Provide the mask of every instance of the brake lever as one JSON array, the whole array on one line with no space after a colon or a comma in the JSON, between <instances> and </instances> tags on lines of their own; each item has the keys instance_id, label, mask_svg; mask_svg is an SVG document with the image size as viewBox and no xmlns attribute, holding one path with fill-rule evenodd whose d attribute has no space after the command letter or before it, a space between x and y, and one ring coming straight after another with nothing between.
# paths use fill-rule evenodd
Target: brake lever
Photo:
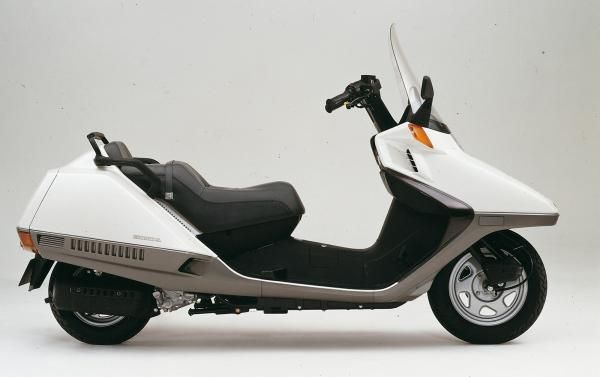
<instances>
[{"instance_id":1,"label":"brake lever","mask_svg":"<svg viewBox=\"0 0 600 377\"><path fill-rule=\"evenodd\" d=\"M352 107L362 108L360 102L369 97L372 93L368 93L368 94L363 95L356 98L350 102L347 102L344 106L348 109L354 108Z\"/></svg>"},{"instance_id":2,"label":"brake lever","mask_svg":"<svg viewBox=\"0 0 600 377\"><path fill-rule=\"evenodd\" d=\"M381 87L379 80L377 80L375 76L369 75L362 75L361 79L349 85L346 90L350 92L360 95L344 105L348 109L353 108L351 107L363 108L365 104L360 102L362 102L372 96L378 94Z\"/></svg>"}]
</instances>

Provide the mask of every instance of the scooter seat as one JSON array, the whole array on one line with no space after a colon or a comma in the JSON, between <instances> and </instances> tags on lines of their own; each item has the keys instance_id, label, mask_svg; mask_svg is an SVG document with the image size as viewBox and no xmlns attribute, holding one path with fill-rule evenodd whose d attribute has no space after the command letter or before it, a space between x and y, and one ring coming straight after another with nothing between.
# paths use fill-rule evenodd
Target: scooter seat
<instances>
[{"instance_id":1,"label":"scooter seat","mask_svg":"<svg viewBox=\"0 0 600 377\"><path fill-rule=\"evenodd\" d=\"M173 161L166 164L146 164L160 179L165 188L167 168L172 169L172 199L166 200L170 204L202 233L211 233L232 230L262 224L283 221L287 224L286 229L291 227L288 234L294 229L304 212L304 207L297 193L292 185L286 182L273 182L245 188L227 188L210 185L198 172L185 162ZM111 142L104 147L110 158L133 158L123 142ZM143 189L147 189L150 183L136 168L124 166L120 170L137 185Z\"/></svg>"}]
</instances>

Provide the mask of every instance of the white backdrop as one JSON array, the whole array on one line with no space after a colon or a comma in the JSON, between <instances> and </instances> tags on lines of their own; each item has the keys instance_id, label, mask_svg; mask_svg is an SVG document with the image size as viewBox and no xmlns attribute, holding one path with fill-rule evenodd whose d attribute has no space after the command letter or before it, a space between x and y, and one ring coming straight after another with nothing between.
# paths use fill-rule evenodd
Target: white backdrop
<instances>
[{"instance_id":1,"label":"white backdrop","mask_svg":"<svg viewBox=\"0 0 600 377\"><path fill-rule=\"evenodd\" d=\"M575 336L576 330L559 320L561 297L572 305L570 313L580 313L598 295L577 292L581 287L596 288L600 264L595 245L600 207L600 151L600 88L600 4L592 2L532 1L468 1L464 2L396 1L307 1L293 2L259 1L183 2L103 1L0 1L0 168L4 175L0 187L0 242L3 246L0 267L1 281L11 293L29 257L18 248L15 226L23 208L46 170L62 165L90 148L83 136L90 131L103 131L109 139L126 141L135 155L188 161L213 185L241 187L280 179L294 184L308 211L295 233L297 237L362 248L374 242L391 200L381 183L368 143L375 130L364 112L340 110L331 115L324 112L324 101L364 74L375 74L383 81L383 98L398 119L403 109L388 53L388 26L395 21L405 33L404 47L417 75L430 74L436 91L435 106L464 148L473 155L513 175L554 200L562 214L556 227L524 231L547 263L550 287L549 304L554 296L557 323L547 325L548 332L528 338L534 346L541 339L549 340L556 325L566 331L565 337ZM286 339L278 346L309 348L302 340L318 331L311 324L321 321L307 314L303 335ZM49 319L50 313L39 301L43 293L28 294L36 300L35 309L48 321L48 331L64 345L71 344ZM419 334L404 335L405 347L421 344ZM186 330L183 324L175 329L161 328L153 336L155 344L159 335ZM334 333L332 348L353 340ZM220 343L224 349L244 341L231 336ZM413 305L415 317L427 308L422 299ZM598 337L599 327L596 319L584 326ZM432 316L426 325L443 334ZM270 318L250 317L268 328ZM15 300L26 299L25 289L15 292ZM278 348L277 340L263 349Z\"/></svg>"}]
</instances>

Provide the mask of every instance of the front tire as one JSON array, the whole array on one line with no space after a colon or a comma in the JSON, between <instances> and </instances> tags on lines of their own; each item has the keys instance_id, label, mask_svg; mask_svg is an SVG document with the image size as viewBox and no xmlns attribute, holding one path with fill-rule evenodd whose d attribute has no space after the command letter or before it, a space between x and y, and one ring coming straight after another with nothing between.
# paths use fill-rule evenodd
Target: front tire
<instances>
[{"instance_id":1,"label":"front tire","mask_svg":"<svg viewBox=\"0 0 600 377\"><path fill-rule=\"evenodd\" d=\"M507 342L518 337L530 328L539 316L544 305L547 291L546 273L541 258L533 247L523 237L512 231L506 230L493 233L487 236L483 240L497 250L504 250L517 259L524 267L523 275L515 281L506 283L506 291L486 291L485 286L485 274L468 250L447 265L436 277L428 294L429 302L434 314L443 327L455 336L467 342L477 344L497 344ZM485 248L484 243L478 242L472 247Z\"/></svg>"},{"instance_id":2,"label":"front tire","mask_svg":"<svg viewBox=\"0 0 600 377\"><path fill-rule=\"evenodd\" d=\"M150 317L139 318L104 314L84 313L58 310L51 301L50 306L52 313L60 326L70 335L76 339L82 342L95 345L111 345L123 343L139 333L149 321ZM53 287L56 277L62 274L74 274L82 270L87 271L83 268L62 263L58 263L54 269L50 278L49 287L49 296L52 297Z\"/></svg>"}]
</instances>

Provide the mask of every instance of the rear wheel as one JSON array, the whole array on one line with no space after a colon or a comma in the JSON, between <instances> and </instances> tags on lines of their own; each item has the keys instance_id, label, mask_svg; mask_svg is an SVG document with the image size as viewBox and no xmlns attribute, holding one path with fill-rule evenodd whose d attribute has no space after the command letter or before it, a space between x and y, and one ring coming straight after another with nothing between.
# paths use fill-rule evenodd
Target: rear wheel
<instances>
[{"instance_id":1,"label":"rear wheel","mask_svg":"<svg viewBox=\"0 0 600 377\"><path fill-rule=\"evenodd\" d=\"M542 261L535 249L522 237L514 232L506 230L490 234L484 238L485 243L514 257L523 265L524 270L520 277L513 281L504 283L502 289L494 289L487 286L485 272L469 250L447 265L436 277L428 294L429 302L434 314L439 321L450 333L467 342L479 344L496 344L509 341L519 336L532 326L538 317L545 302L547 287L546 274ZM485 249L484 243L479 242L472 247Z\"/></svg>"},{"instance_id":2,"label":"rear wheel","mask_svg":"<svg viewBox=\"0 0 600 377\"><path fill-rule=\"evenodd\" d=\"M71 336L85 343L100 345L109 345L122 343L133 337L143 329L149 320L149 317L140 318L94 313L86 313L58 310L53 303L50 303L51 310L55 318L61 327ZM52 273L49 286L49 295L52 296L54 281L59 274L69 274L88 273L87 269L62 263L58 263Z\"/></svg>"}]
</instances>

